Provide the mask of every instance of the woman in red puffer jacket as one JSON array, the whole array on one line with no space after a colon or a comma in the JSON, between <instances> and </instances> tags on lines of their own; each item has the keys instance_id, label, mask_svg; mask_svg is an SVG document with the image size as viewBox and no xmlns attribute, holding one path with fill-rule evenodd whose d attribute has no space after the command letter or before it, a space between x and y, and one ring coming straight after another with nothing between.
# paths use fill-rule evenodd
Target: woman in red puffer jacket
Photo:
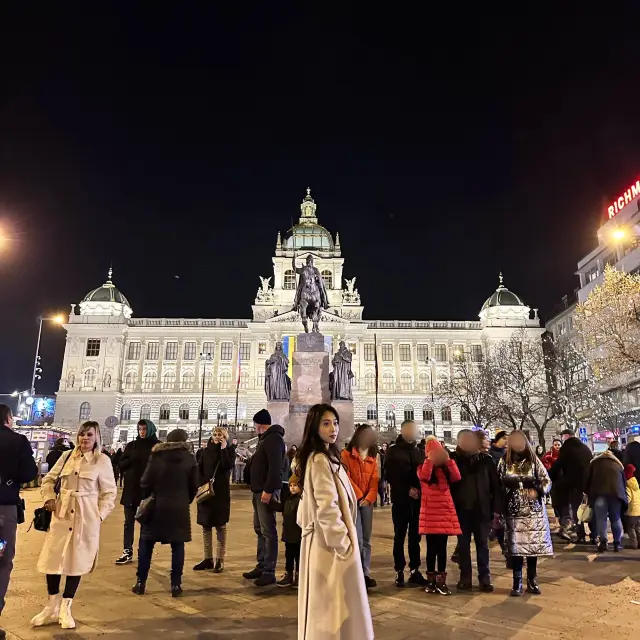
<instances>
[{"instance_id":1,"label":"woman in red puffer jacket","mask_svg":"<svg viewBox=\"0 0 640 640\"><path fill-rule=\"evenodd\" d=\"M419 526L419 533L426 536L427 548L426 557L428 586L424 590L428 593L437 593L441 595L451 595L446 580L447 541L449 535L460 535L461 531L450 491L450 484L460 480L461 476L455 461L450 459L448 453L434 437L430 435L426 444L426 458L418 473L421 484L421 504ZM436 573L436 559L438 571Z\"/></svg>"}]
</instances>

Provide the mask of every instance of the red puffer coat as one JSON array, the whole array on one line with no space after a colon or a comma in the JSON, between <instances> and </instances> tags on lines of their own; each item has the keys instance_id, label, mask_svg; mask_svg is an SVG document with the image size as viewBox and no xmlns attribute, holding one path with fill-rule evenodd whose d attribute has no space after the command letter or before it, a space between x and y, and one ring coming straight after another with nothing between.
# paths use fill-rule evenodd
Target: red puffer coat
<instances>
[{"instance_id":1,"label":"red puffer coat","mask_svg":"<svg viewBox=\"0 0 640 640\"><path fill-rule=\"evenodd\" d=\"M432 460L426 459L418 472L418 476L421 482L421 505L419 521L419 531L420 535L427 534L461 535L461 531L454 504L451 496L449 484L443 467L434 467ZM446 463L447 474L450 482L458 482L461 478L459 470L454 460L449 459ZM429 485L428 481L434 472L438 481Z\"/></svg>"}]
</instances>

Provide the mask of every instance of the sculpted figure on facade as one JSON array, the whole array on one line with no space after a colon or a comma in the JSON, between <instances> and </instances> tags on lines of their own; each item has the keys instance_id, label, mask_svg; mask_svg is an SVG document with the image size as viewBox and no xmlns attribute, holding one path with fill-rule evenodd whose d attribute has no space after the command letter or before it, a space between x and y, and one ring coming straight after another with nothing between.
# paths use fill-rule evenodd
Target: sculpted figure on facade
<instances>
[{"instance_id":1,"label":"sculpted figure on facade","mask_svg":"<svg viewBox=\"0 0 640 640\"><path fill-rule=\"evenodd\" d=\"M268 401L281 400L289 401L291 392L291 381L287 373L288 372L289 362L287 357L283 350L281 342L277 342L275 352L265 361L265 391Z\"/></svg>"},{"instance_id":2,"label":"sculpted figure on facade","mask_svg":"<svg viewBox=\"0 0 640 640\"><path fill-rule=\"evenodd\" d=\"M343 296L343 302L346 303L356 304L360 304L360 297L357 289L355 289L356 276L351 279L345 279L345 283L347 288L342 292Z\"/></svg>"},{"instance_id":3,"label":"sculpted figure on facade","mask_svg":"<svg viewBox=\"0 0 640 640\"><path fill-rule=\"evenodd\" d=\"M310 253L307 257L305 266L301 267L296 267L295 254L292 259L292 269L300 276L298 282L293 309L300 314L305 332L309 333L308 320L312 319L312 332L319 332L319 321L322 309L327 309L329 304L324 282L319 271L313 264L313 257Z\"/></svg>"},{"instance_id":4,"label":"sculpted figure on facade","mask_svg":"<svg viewBox=\"0 0 640 640\"><path fill-rule=\"evenodd\" d=\"M352 380L354 375L351 369L352 365L352 354L346 346L345 341L340 341L339 345L339 349L335 354L332 361L333 371L330 376L330 382L331 396L332 400L353 400L352 389Z\"/></svg>"},{"instance_id":5,"label":"sculpted figure on facade","mask_svg":"<svg viewBox=\"0 0 640 640\"><path fill-rule=\"evenodd\" d=\"M271 277L264 278L260 276L261 283L261 287L258 291L257 295L256 302L273 302L273 289L270 288Z\"/></svg>"}]
</instances>

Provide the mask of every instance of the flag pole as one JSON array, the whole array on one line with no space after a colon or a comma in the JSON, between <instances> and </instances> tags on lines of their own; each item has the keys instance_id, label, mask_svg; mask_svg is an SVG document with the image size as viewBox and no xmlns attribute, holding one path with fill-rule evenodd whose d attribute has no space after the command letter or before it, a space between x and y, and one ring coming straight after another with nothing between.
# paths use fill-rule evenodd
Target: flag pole
<instances>
[{"instance_id":1,"label":"flag pole","mask_svg":"<svg viewBox=\"0 0 640 640\"><path fill-rule=\"evenodd\" d=\"M378 382L379 374L378 367L377 344L377 336L374 332L374 352L375 374L375 395L376 417L376 425L379 431L379 405L378 394L379 386Z\"/></svg>"}]
</instances>

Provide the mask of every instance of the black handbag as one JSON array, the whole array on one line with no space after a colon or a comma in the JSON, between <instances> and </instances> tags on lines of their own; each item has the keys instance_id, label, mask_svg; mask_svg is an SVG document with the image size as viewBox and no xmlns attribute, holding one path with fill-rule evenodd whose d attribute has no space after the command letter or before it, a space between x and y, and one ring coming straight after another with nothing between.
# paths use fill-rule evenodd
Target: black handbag
<instances>
[{"instance_id":1,"label":"black handbag","mask_svg":"<svg viewBox=\"0 0 640 640\"><path fill-rule=\"evenodd\" d=\"M155 497L153 494L141 501L136 511L135 518L141 525L148 524L153 518L155 514L156 503L155 502Z\"/></svg>"},{"instance_id":2,"label":"black handbag","mask_svg":"<svg viewBox=\"0 0 640 640\"><path fill-rule=\"evenodd\" d=\"M32 526L39 531L46 532L49 530L52 518L52 513L43 507L35 508L33 520L29 528L29 532ZM61 475L63 470L73 451L69 452L64 460L62 467L54 485L54 491L56 498L59 496L61 489Z\"/></svg>"}]
</instances>

